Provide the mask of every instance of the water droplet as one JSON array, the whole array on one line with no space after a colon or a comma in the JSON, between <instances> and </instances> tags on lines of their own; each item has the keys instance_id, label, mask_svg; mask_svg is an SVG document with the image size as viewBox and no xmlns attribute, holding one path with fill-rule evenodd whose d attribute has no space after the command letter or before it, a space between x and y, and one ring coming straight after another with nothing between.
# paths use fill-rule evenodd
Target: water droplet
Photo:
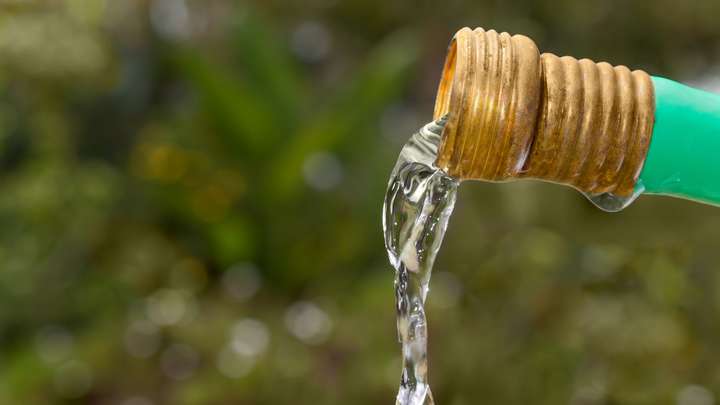
<instances>
[{"instance_id":1,"label":"water droplet","mask_svg":"<svg viewBox=\"0 0 720 405\"><path fill-rule=\"evenodd\" d=\"M148 318L154 323L161 326L173 325L181 321L186 314L190 303L190 294L183 290L163 289L154 293L147 299L146 308Z\"/></svg>"},{"instance_id":2,"label":"water droplet","mask_svg":"<svg viewBox=\"0 0 720 405\"><path fill-rule=\"evenodd\" d=\"M303 172L306 183L315 190L322 191L326 191L336 187L341 183L344 175L342 164L336 156L327 152L318 152L311 155L306 158L303 167Z\"/></svg>"},{"instance_id":3,"label":"water droplet","mask_svg":"<svg viewBox=\"0 0 720 405\"><path fill-rule=\"evenodd\" d=\"M285 317L285 323L288 329L292 334L305 343L310 344L320 344L327 340L332 329L332 322L327 313L312 302L299 302L292 305L287 311Z\"/></svg>"},{"instance_id":4,"label":"water droplet","mask_svg":"<svg viewBox=\"0 0 720 405\"><path fill-rule=\"evenodd\" d=\"M257 320L247 318L237 322L233 327L231 333L231 347L238 354L251 357L263 354L269 345L270 334L265 324Z\"/></svg>"}]
</instances>

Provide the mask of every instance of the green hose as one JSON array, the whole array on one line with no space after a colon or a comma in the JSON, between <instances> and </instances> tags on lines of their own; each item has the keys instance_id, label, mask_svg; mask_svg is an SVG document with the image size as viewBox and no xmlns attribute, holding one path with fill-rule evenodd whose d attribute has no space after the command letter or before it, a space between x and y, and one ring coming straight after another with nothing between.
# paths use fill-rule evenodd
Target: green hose
<instances>
[{"instance_id":1,"label":"green hose","mask_svg":"<svg viewBox=\"0 0 720 405\"><path fill-rule=\"evenodd\" d=\"M644 193L670 195L720 205L720 96L695 89L664 78L653 77L656 97L656 120L650 146L638 185L644 188Z\"/></svg>"}]
</instances>

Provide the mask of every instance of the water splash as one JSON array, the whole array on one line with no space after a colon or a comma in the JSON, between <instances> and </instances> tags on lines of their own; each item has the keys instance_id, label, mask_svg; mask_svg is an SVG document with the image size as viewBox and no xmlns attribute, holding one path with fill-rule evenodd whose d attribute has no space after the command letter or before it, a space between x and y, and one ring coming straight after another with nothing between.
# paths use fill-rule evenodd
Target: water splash
<instances>
[{"instance_id":1,"label":"water splash","mask_svg":"<svg viewBox=\"0 0 720 405\"><path fill-rule=\"evenodd\" d=\"M395 288L398 337L402 347L403 367L396 405L429 405L434 403L428 382L427 349L427 322L424 309L433 264L445 233L447 225L455 203L458 181L434 166L445 120L440 120L426 125L412 137L403 148L391 174L384 202L383 225L386 247L390 261L396 271Z\"/></svg>"}]
</instances>

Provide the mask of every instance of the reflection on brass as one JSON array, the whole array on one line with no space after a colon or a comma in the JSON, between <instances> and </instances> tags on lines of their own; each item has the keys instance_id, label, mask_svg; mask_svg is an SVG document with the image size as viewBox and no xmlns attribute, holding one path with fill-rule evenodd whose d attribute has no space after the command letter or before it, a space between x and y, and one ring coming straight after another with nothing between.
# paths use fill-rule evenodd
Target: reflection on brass
<instances>
[{"instance_id":1,"label":"reflection on brass","mask_svg":"<svg viewBox=\"0 0 720 405\"><path fill-rule=\"evenodd\" d=\"M540 53L533 41L525 36L464 28L456 34L449 48L435 106L435 119L449 114L436 164L455 178L493 181L504 181L516 178L534 178L568 185L592 194L610 192L621 197L632 194L646 156L654 123L654 89L650 77L643 71L631 71L625 67Z\"/></svg>"}]
</instances>

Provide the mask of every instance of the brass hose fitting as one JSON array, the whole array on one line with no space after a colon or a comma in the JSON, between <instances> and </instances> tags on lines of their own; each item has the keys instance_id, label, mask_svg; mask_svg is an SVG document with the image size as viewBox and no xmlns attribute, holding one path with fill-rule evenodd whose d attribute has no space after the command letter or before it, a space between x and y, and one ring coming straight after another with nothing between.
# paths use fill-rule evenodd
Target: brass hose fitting
<instances>
[{"instance_id":1,"label":"brass hose fitting","mask_svg":"<svg viewBox=\"0 0 720 405\"><path fill-rule=\"evenodd\" d=\"M498 182L521 178L532 178L569 185L589 194L611 193L623 197L632 194L647 154L654 123L654 89L650 76L641 70L631 71L626 67L548 54L540 54L534 42L526 36L465 28L457 33L450 44L437 96L434 115L436 119L449 114L436 164L450 175L463 179L473 179Z\"/></svg>"}]
</instances>

